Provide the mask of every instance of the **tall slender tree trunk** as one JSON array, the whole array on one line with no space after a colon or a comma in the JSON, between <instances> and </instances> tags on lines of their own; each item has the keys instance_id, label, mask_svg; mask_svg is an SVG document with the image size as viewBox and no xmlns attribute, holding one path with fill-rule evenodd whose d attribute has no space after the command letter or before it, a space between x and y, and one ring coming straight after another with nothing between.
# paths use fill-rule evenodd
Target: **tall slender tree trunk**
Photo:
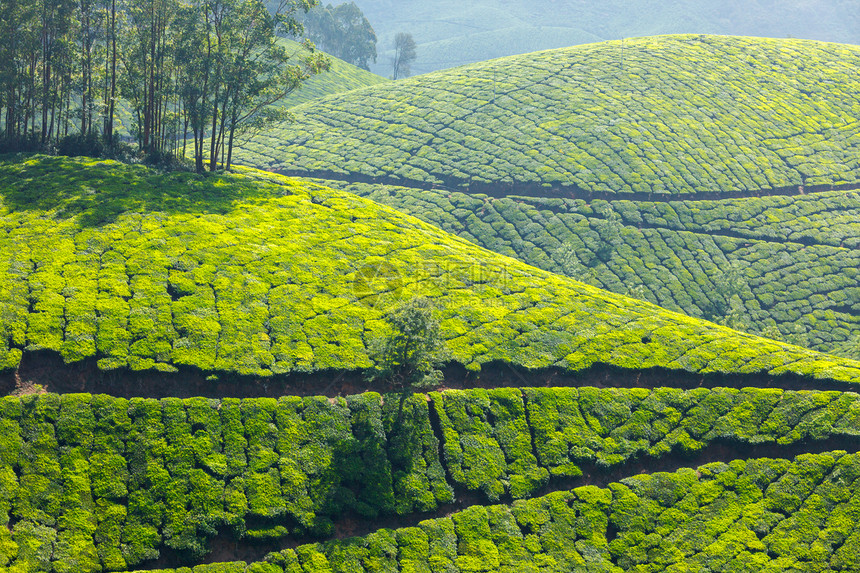
<instances>
[{"instance_id":1,"label":"tall slender tree trunk","mask_svg":"<svg viewBox=\"0 0 860 573\"><path fill-rule=\"evenodd\" d=\"M218 99L219 91L216 86L215 95L212 108L212 130L211 132L209 170L214 172L217 159L217 139L218 135L217 131L218 111Z\"/></svg>"},{"instance_id":2,"label":"tall slender tree trunk","mask_svg":"<svg viewBox=\"0 0 860 573\"><path fill-rule=\"evenodd\" d=\"M106 119L105 122L105 136L112 146L113 139L115 102L116 92L116 65L117 61L116 40L116 0L111 0L110 48L110 85Z\"/></svg>"},{"instance_id":3,"label":"tall slender tree trunk","mask_svg":"<svg viewBox=\"0 0 860 573\"><path fill-rule=\"evenodd\" d=\"M236 129L236 125L238 118L238 111L234 105L233 110L231 117L229 139L227 149L227 158L225 168L226 170L230 170L232 162L232 154L234 142L234 138Z\"/></svg>"}]
</instances>

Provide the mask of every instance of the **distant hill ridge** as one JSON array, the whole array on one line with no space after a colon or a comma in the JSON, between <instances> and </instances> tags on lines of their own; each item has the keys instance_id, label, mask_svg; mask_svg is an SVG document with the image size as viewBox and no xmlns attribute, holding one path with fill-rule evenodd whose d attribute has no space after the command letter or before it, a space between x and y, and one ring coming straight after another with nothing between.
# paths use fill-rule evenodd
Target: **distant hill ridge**
<instances>
[{"instance_id":1,"label":"distant hill ridge","mask_svg":"<svg viewBox=\"0 0 860 573\"><path fill-rule=\"evenodd\" d=\"M697 35L673 35L598 43L492 60L343 94L296 108L298 122L246 146L238 156L243 163L295 174L317 174L337 179L372 178L414 186L443 185L469 191L528 188L574 197L604 196L661 198L802 192L806 189L858 184L860 136L856 115L860 100L860 80L855 72L860 62L860 47L803 40Z\"/></svg>"}]
</instances>

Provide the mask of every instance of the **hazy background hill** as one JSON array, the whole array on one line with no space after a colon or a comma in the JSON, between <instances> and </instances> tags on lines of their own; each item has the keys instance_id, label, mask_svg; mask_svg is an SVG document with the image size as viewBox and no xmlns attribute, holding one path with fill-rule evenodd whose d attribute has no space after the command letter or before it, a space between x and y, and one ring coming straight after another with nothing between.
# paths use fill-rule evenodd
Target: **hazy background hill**
<instances>
[{"instance_id":1,"label":"hazy background hill","mask_svg":"<svg viewBox=\"0 0 860 573\"><path fill-rule=\"evenodd\" d=\"M802 38L851 43L860 43L860 3L855 0L477 0L464 3L458 0L355 0L372 24L379 38L377 63L370 70L389 76L394 36L399 32L412 33L417 44L417 58L412 67L413 75L497 57L590 42L648 35L675 33L702 33Z\"/></svg>"}]
</instances>

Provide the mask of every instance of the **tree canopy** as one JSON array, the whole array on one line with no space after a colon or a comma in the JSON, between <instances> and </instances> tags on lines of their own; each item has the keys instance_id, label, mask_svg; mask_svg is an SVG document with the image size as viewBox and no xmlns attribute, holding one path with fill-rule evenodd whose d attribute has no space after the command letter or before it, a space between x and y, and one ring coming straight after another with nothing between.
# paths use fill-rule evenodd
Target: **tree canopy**
<instances>
[{"instance_id":1,"label":"tree canopy","mask_svg":"<svg viewBox=\"0 0 860 573\"><path fill-rule=\"evenodd\" d=\"M284 112L270 107L312 75L328 68L330 61L307 42L295 54L286 49L277 37L301 35L303 28L296 16L318 4L317 0L279 0L268 8L262 0L81 0L36 0L32 2L11 1L0 12L0 31L7 40L0 49L0 146L12 150L61 148L69 138L82 137L86 142L102 138L113 147L121 109L128 118L127 132L134 136L140 149L154 159L168 159L186 156L189 135L192 139L196 170L203 171L205 156L211 171L220 163L229 169L235 140L257 126L287 117Z\"/></svg>"},{"instance_id":2,"label":"tree canopy","mask_svg":"<svg viewBox=\"0 0 860 573\"><path fill-rule=\"evenodd\" d=\"M411 74L410 64L416 59L416 44L411 34L401 32L396 35L395 40L395 54L392 60L392 65L393 71L392 78L395 79L407 77Z\"/></svg>"},{"instance_id":3,"label":"tree canopy","mask_svg":"<svg viewBox=\"0 0 860 573\"><path fill-rule=\"evenodd\" d=\"M320 5L309 11L303 20L307 37L315 43L320 49L345 61L367 70L371 61L375 63L377 59L377 37L373 28L358 6L353 1L335 6L329 4L324 7Z\"/></svg>"}]
</instances>

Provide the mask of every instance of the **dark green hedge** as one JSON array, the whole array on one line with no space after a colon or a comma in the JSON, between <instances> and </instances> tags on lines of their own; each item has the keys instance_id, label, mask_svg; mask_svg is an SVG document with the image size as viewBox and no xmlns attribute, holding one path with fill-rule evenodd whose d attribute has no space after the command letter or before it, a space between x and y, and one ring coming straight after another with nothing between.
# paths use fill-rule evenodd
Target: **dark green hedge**
<instances>
[{"instance_id":1,"label":"dark green hedge","mask_svg":"<svg viewBox=\"0 0 860 573\"><path fill-rule=\"evenodd\" d=\"M82 394L1 399L0 484L0 519L13 529L0 528L0 565L34 566L37 570L74 571L122 570L159 555L159 547L168 547L198 558L207 551L205 541L220 529L253 539L301 534L326 535L331 531L331 520L349 511L368 519L388 514L434 509L440 503L452 501L453 494L440 465L437 442L430 424L424 396L407 398L402 409L384 403L378 394L355 395L345 399L297 398L238 400L123 399Z\"/></svg>"},{"instance_id":2,"label":"dark green hedge","mask_svg":"<svg viewBox=\"0 0 860 573\"><path fill-rule=\"evenodd\" d=\"M586 388L449 391L401 398L370 393L334 399L320 397L268 399L122 399L84 393L0 398L0 526L0 566L16 571L76 571L123 570L159 556L166 547L195 560L207 553L207 540L220 531L237 538L268 539L301 535L324 536L332 532L333 521L347 514L366 520L431 510L454 500L454 491L480 492L489 500L526 498L537 493L551 478L579 476L582 466L613 467L636 456L658 459L670 451L693 452L720 438L738 444L771 443L788 444L834 436L860 436L860 396L850 393L767 390L607 390Z\"/></svg>"},{"instance_id":3,"label":"dark green hedge","mask_svg":"<svg viewBox=\"0 0 860 573\"><path fill-rule=\"evenodd\" d=\"M820 455L802 455L793 460L757 459L717 463L671 473L642 474L605 487L586 486L529 500L516 501L510 506L474 506L448 517L420 522L418 526L392 530L384 529L364 537L303 546L268 555L264 561L248 565L226 564L218 571L242 573L391 572L425 573L450 572L524 573L709 571L714 572L783 572L857 571L860 566L860 530L857 526L860 504L857 484L860 477L860 455L837 452ZM200 566L193 573L214 571Z\"/></svg>"}]
</instances>

